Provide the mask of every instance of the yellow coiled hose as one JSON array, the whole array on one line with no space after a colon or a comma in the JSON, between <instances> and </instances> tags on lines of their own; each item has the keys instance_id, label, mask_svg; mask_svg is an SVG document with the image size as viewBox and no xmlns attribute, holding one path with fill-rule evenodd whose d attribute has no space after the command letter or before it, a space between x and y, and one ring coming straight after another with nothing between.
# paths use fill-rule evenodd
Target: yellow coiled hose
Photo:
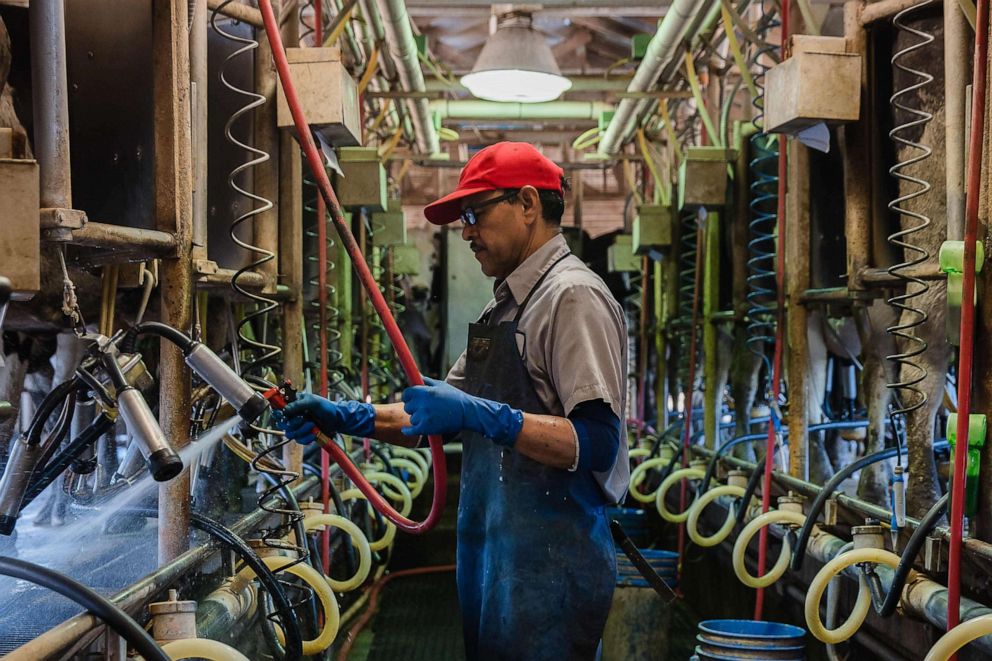
<instances>
[{"instance_id":1,"label":"yellow coiled hose","mask_svg":"<svg viewBox=\"0 0 992 661\"><path fill-rule=\"evenodd\" d=\"M192 638L171 641L162 645L163 651L174 661L182 659L207 659L211 661L249 661L249 659L237 650L221 642L209 639Z\"/></svg>"},{"instance_id":2,"label":"yellow coiled hose","mask_svg":"<svg viewBox=\"0 0 992 661\"><path fill-rule=\"evenodd\" d=\"M303 641L303 655L313 655L321 653L329 647L337 634L340 622L339 608L333 592L327 581L314 568L291 557L279 556L270 556L260 558L274 573L283 570L297 577L309 586L316 594L323 610L324 623L322 628L315 639ZM247 581L254 579L255 573L251 567L243 567L236 576L236 580ZM280 643L285 646L285 634L279 625L275 623L274 630Z\"/></svg>"},{"instance_id":3,"label":"yellow coiled hose","mask_svg":"<svg viewBox=\"0 0 992 661\"><path fill-rule=\"evenodd\" d=\"M857 599L851 613L845 622L837 628L830 630L826 629L820 618L819 607L822 596L832 578L854 564L867 563L883 564L895 570L901 560L899 556L887 550L872 548L863 548L850 550L835 557L822 568L813 579L807 592L805 604L805 617L810 633L819 640L828 644L838 644L852 637L861 626L871 606L871 595L864 576L859 577L859 589Z\"/></svg>"},{"instance_id":4,"label":"yellow coiled hose","mask_svg":"<svg viewBox=\"0 0 992 661\"><path fill-rule=\"evenodd\" d=\"M924 661L947 661L950 657L967 644L979 638L992 634L992 615L984 615L961 623L956 627L942 636L929 651Z\"/></svg>"},{"instance_id":5,"label":"yellow coiled hose","mask_svg":"<svg viewBox=\"0 0 992 661\"><path fill-rule=\"evenodd\" d=\"M351 521L339 515L325 514L313 514L305 518L303 523L306 531L309 532L320 526L328 526L337 528L347 533L351 539L352 543L359 551L359 566L354 575L346 580L337 580L327 576L327 582L335 592L348 592L362 585L368 577L372 564L371 550L368 540L359 528Z\"/></svg>"},{"instance_id":6,"label":"yellow coiled hose","mask_svg":"<svg viewBox=\"0 0 992 661\"><path fill-rule=\"evenodd\" d=\"M679 483L683 480L695 480L702 479L705 475L704 469L694 468L684 468L673 472L663 480L656 493L655 500L656 507L662 518L670 522L676 523L685 522L689 515L688 510L680 513L673 513L668 510L665 501L668 492L675 484Z\"/></svg>"},{"instance_id":7,"label":"yellow coiled hose","mask_svg":"<svg viewBox=\"0 0 992 661\"><path fill-rule=\"evenodd\" d=\"M751 520L744 528L735 543L732 556L733 568L738 578L746 585L753 588L762 588L767 587L777 581L785 573L791 560L791 548L787 539L783 538L782 547L777 562L767 573L760 577L756 577L749 574L745 565L745 557L747 548L751 540L762 528L774 524L789 524L800 527L805 521L806 517L800 513L783 510L771 510Z\"/></svg>"},{"instance_id":8,"label":"yellow coiled hose","mask_svg":"<svg viewBox=\"0 0 992 661\"><path fill-rule=\"evenodd\" d=\"M701 514L710 503L723 496L729 496L735 498L744 497L745 489L735 485L723 485L709 490L697 498L688 509L687 530L690 539L700 547L711 547L721 543L731 534L736 521L734 505L729 508L725 522L717 532L709 536L703 536L698 529L698 524Z\"/></svg>"},{"instance_id":9,"label":"yellow coiled hose","mask_svg":"<svg viewBox=\"0 0 992 661\"><path fill-rule=\"evenodd\" d=\"M371 484L384 483L392 486L396 491L388 489L383 490L387 497L401 502L401 515L406 516L412 508L412 498L408 487L403 481L388 473L371 472L366 475ZM377 540L368 540L371 551L378 551L387 548L395 538L396 528L392 522L385 520L386 528L382 537ZM358 499L367 499L356 487L345 491L340 494L342 502ZM371 505L367 505L371 514Z\"/></svg>"},{"instance_id":10,"label":"yellow coiled hose","mask_svg":"<svg viewBox=\"0 0 992 661\"><path fill-rule=\"evenodd\" d=\"M653 458L645 461L635 467L631 474L629 492L634 499L642 503L651 503L655 498L657 493L657 489L649 493L642 493L638 491L637 487L646 480L648 471L668 465L668 460L660 458ZM634 452L634 449L629 452Z\"/></svg>"}]
</instances>

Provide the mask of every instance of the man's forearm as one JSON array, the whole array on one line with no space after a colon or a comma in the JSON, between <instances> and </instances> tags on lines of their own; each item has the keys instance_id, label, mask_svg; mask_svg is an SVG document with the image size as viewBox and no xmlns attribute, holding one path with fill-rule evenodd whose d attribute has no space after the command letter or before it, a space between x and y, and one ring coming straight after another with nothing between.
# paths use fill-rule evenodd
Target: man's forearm
<instances>
[{"instance_id":1,"label":"man's forearm","mask_svg":"<svg viewBox=\"0 0 992 661\"><path fill-rule=\"evenodd\" d=\"M577 445L576 435L572 424L567 418L555 416L524 413L524 423L514 445L516 451L540 463L554 468L569 469L575 464Z\"/></svg>"},{"instance_id":2,"label":"man's forearm","mask_svg":"<svg viewBox=\"0 0 992 661\"><path fill-rule=\"evenodd\" d=\"M404 435L401 431L403 427L410 425L410 418L405 412L403 403L395 403L391 404L375 404L375 426L373 437L378 440L392 444L408 447L415 447L418 441L418 437Z\"/></svg>"}]
</instances>

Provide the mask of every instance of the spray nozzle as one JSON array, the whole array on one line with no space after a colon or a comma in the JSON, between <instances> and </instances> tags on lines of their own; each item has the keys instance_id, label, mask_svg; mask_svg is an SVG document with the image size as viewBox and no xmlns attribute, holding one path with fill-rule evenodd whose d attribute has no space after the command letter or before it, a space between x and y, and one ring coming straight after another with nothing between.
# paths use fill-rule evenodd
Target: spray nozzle
<instances>
[{"instance_id":1,"label":"spray nozzle","mask_svg":"<svg viewBox=\"0 0 992 661\"><path fill-rule=\"evenodd\" d=\"M263 393L262 396L274 410L283 410L290 402L295 401L297 395L297 391L289 380L285 380L281 386L274 386Z\"/></svg>"}]
</instances>

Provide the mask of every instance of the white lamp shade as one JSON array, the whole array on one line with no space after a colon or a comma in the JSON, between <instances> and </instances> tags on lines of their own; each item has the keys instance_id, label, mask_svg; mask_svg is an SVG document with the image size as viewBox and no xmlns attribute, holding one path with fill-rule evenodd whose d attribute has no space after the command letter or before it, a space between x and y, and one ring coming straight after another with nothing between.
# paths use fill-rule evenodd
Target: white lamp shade
<instances>
[{"instance_id":1,"label":"white lamp shade","mask_svg":"<svg viewBox=\"0 0 992 661\"><path fill-rule=\"evenodd\" d=\"M562 75L549 46L542 35L529 27L514 25L500 26L486 42L472 71L461 78L461 82L477 98L494 101L515 102L544 102L554 100L571 87L572 83Z\"/></svg>"}]
</instances>

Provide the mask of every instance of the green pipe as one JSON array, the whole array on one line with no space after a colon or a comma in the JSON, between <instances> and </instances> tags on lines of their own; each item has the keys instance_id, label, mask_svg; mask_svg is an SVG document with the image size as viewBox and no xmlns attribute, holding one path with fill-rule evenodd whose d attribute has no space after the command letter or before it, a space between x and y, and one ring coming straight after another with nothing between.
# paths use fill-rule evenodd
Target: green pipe
<instances>
[{"instance_id":1,"label":"green pipe","mask_svg":"<svg viewBox=\"0 0 992 661\"><path fill-rule=\"evenodd\" d=\"M569 101L555 101L543 103L511 103L474 100L434 100L429 103L430 110L442 119L492 119L515 120L579 120L598 121L602 113L614 110L613 104L601 102Z\"/></svg>"}]
</instances>

